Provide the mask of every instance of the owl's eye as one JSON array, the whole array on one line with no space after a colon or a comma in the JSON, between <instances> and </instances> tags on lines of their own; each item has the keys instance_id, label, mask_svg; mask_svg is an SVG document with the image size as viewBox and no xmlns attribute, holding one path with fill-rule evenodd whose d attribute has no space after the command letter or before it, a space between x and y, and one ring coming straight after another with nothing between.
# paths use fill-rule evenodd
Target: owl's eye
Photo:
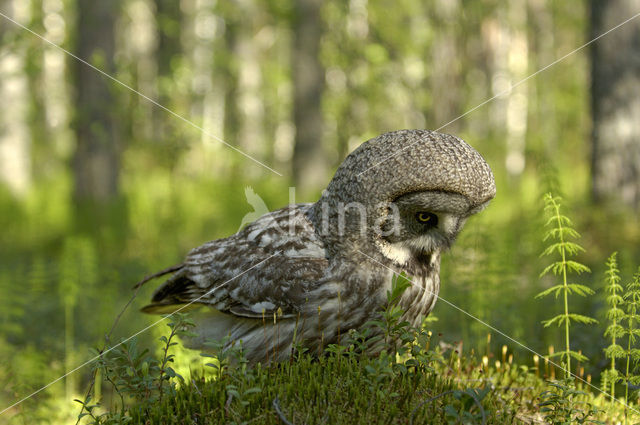
<instances>
[{"instance_id":1,"label":"owl's eye","mask_svg":"<svg viewBox=\"0 0 640 425\"><path fill-rule=\"evenodd\" d=\"M418 222L422 224L427 224L431 226L436 226L438 222L438 217L434 214L429 212L423 211L420 211L416 212L415 217Z\"/></svg>"}]
</instances>

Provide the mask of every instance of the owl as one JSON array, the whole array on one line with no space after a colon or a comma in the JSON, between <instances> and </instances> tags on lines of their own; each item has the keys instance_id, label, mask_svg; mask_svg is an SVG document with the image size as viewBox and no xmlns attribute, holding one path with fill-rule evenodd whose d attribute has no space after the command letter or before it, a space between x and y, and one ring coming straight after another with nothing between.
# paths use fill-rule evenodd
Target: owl
<instances>
[{"instance_id":1,"label":"owl","mask_svg":"<svg viewBox=\"0 0 640 425\"><path fill-rule=\"evenodd\" d=\"M206 351L205 342L227 338L229 345L239 340L250 363L280 361L290 358L292 347L300 345L312 352L320 352L326 344L337 343L349 329L361 329L366 322L379 318L395 273L406 273L414 283L400 296L399 305L405 310L405 319L417 326L434 308L440 285L439 275L441 254L453 244L468 217L484 209L496 193L494 177L488 164L476 150L455 136L424 130L401 130L383 134L364 143L346 157L317 202L291 205L264 215L229 237L208 242L190 251L183 262L153 276L172 274L153 294L151 303L142 309L147 313L167 314L186 307L193 311L196 335L185 342L187 347Z\"/></svg>"}]
</instances>

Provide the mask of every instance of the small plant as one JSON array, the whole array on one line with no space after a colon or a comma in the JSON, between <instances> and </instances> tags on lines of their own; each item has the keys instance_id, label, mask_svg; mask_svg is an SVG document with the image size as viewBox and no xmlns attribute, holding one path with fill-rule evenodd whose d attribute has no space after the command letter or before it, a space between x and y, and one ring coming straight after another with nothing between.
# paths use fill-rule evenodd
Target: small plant
<instances>
[{"instance_id":1,"label":"small plant","mask_svg":"<svg viewBox=\"0 0 640 425\"><path fill-rule=\"evenodd\" d=\"M568 277L570 273L579 274L590 271L588 267L578 262L567 258L585 250L577 243L569 241L570 238L576 239L580 237L579 233L573 229L571 220L560 213L560 198L554 197L548 193L545 197L545 210L549 216L546 226L549 227L543 241L550 241L550 245L543 251L542 256L558 255L558 259L544 269L540 277L551 273L556 276L560 276L562 281L538 294L535 298L541 298L553 294L557 298L562 294L564 303L564 308L562 313L542 322L545 328L555 324L559 326L564 325L565 337L565 349L554 354L554 356L560 356L565 368L565 377L569 377L571 373L571 359L573 358L580 362L588 361L585 355L571 350L570 339L570 323L575 322L586 324L592 324L597 322L595 319L569 311L569 295L577 294L583 297L595 293L592 289L583 285L569 282Z\"/></svg>"},{"instance_id":2,"label":"small plant","mask_svg":"<svg viewBox=\"0 0 640 425\"><path fill-rule=\"evenodd\" d=\"M242 340L235 341L231 341L228 335L217 341L207 341L203 344L211 350L199 354L203 357L211 358L213 362L204 364L216 370L218 379L224 376L228 372L233 369L241 370L244 373L247 369L248 361L243 350L242 344Z\"/></svg>"},{"instance_id":3,"label":"small plant","mask_svg":"<svg viewBox=\"0 0 640 425\"><path fill-rule=\"evenodd\" d=\"M634 348L638 337L640 337L640 329L636 327L640 321L640 266L632 280L628 283L624 297L626 308L626 312L623 319L626 323L623 333L627 336L627 347L623 354L626 359L625 374L619 379L625 384L625 407L624 411L625 417L625 423L627 422L628 412L628 406L630 397L629 390L630 385L638 386L640 383L640 376L634 374L630 364L640 362L640 350Z\"/></svg>"},{"instance_id":4,"label":"small plant","mask_svg":"<svg viewBox=\"0 0 640 425\"><path fill-rule=\"evenodd\" d=\"M541 393L540 396L541 401L538 405L546 421L551 424L603 424L605 423L595 419L598 410L588 402L581 402L577 399L582 396L586 396L586 393L575 389L573 382L569 377L561 381L548 383L552 388Z\"/></svg>"},{"instance_id":5,"label":"small plant","mask_svg":"<svg viewBox=\"0 0 640 425\"><path fill-rule=\"evenodd\" d=\"M414 339L412 326L404 318L405 310L398 304L406 290L413 285L411 278L403 274L393 276L391 290L387 292L387 306L383 314L383 319L380 325L384 330L385 337L384 339L387 346L392 344L395 348L400 342L400 350L406 343L410 343ZM404 354L404 351L397 354Z\"/></svg>"},{"instance_id":6,"label":"small plant","mask_svg":"<svg viewBox=\"0 0 640 425\"><path fill-rule=\"evenodd\" d=\"M188 330L195 325L185 314L176 313L172 317L173 321L167 324L171 330L168 336L159 337L163 344L161 348L162 355L160 361L150 355L148 349L139 349L135 338L120 344L103 355L95 353L99 358L95 368L100 369L105 380L111 384L120 401L120 412L113 414L97 414L99 404L91 404L91 398L89 394L84 400L74 400L83 406L78 416L78 421L86 416L94 420L91 424L116 423L124 423L128 421L126 413L130 408L127 400L133 400L139 403L140 408L146 410L154 403L162 401L163 395L167 394L175 396L177 387L175 380L184 381L182 377L169 365L174 362L174 355L169 353L170 348L178 343L174 341L177 336L188 336L192 334Z\"/></svg>"},{"instance_id":7,"label":"small plant","mask_svg":"<svg viewBox=\"0 0 640 425\"><path fill-rule=\"evenodd\" d=\"M368 325L372 325L384 330L384 341L387 346L398 338L405 328L409 327L409 323L403 320L404 310L398 304L404 292L412 285L410 278L403 273L392 277L392 282L391 289L387 291L387 302L381 318L378 320L368 322Z\"/></svg>"},{"instance_id":8,"label":"small plant","mask_svg":"<svg viewBox=\"0 0 640 425\"><path fill-rule=\"evenodd\" d=\"M174 362L175 358L175 354L169 354L169 349L178 344L175 340L175 336L195 336L188 330L196 325L189 319L187 315L180 313L175 313L172 320L168 325L171 330L169 336L162 336L158 339L163 343L162 350L162 357L158 365L157 391L160 402L163 397L165 384L168 383L171 392L175 392L175 385L170 382L173 378L177 378L181 381L185 381L169 364Z\"/></svg>"},{"instance_id":9,"label":"small plant","mask_svg":"<svg viewBox=\"0 0 640 425\"><path fill-rule=\"evenodd\" d=\"M619 378L619 373L616 367L616 359L625 357L625 350L618 344L618 340L625 335L625 331L621 325L625 315L624 311L620 308L624 301L621 295L623 288L619 283L621 279L617 265L616 253L614 252L607 260L607 270L605 273L605 279L606 285L605 290L607 294L606 301L608 308L606 316L609 323L604 335L611 338L611 344L604 350L606 358L611 360L610 368L603 372L602 377L602 385L605 392L609 391L612 401L615 399L615 385Z\"/></svg>"}]
</instances>

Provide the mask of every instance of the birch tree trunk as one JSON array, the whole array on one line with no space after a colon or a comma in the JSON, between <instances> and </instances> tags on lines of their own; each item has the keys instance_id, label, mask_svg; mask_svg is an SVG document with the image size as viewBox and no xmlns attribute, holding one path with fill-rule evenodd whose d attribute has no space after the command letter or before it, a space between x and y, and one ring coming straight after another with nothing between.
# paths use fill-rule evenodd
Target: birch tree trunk
<instances>
[{"instance_id":1,"label":"birch tree trunk","mask_svg":"<svg viewBox=\"0 0 640 425\"><path fill-rule=\"evenodd\" d=\"M621 202L637 211L640 206L640 20L636 19L629 22L592 44L591 55L592 81L591 92L593 122L592 143L592 188L594 200L600 203L611 201ZM640 0L613 0L607 1L591 0L591 29L593 38L607 31L640 11Z\"/></svg>"},{"instance_id":2,"label":"birch tree trunk","mask_svg":"<svg viewBox=\"0 0 640 425\"><path fill-rule=\"evenodd\" d=\"M116 97L114 83L86 65L74 60L74 81L76 93L76 102L75 131L77 143L73 164L75 183L75 201L103 204L115 198L118 194L119 146ZM77 0L77 29L75 52L78 56L112 76L115 71L114 57L115 47L114 27L117 14L119 1L109 1Z\"/></svg>"},{"instance_id":3,"label":"birch tree trunk","mask_svg":"<svg viewBox=\"0 0 640 425\"><path fill-rule=\"evenodd\" d=\"M23 94L28 91L28 79L25 73L26 63L24 51L13 46L18 38L14 31L21 31L18 27L4 19L0 18L0 72L0 104L2 108L2 113L0 117L0 183L4 183L14 195L24 196L31 185L31 143L29 131L26 125L29 105L28 100ZM29 8L15 1L0 2L6 14L22 24L29 24L28 19Z\"/></svg>"},{"instance_id":4,"label":"birch tree trunk","mask_svg":"<svg viewBox=\"0 0 640 425\"><path fill-rule=\"evenodd\" d=\"M300 0L295 3L296 7L293 25L293 40L292 59L294 94L294 113L295 137L293 157L293 172L295 184L303 195L307 192L324 184L328 167L326 156L322 142L323 138L323 117L321 107L321 99L324 86L324 70L320 62L319 55L320 40L322 33L322 23L320 12L322 0Z\"/></svg>"}]
</instances>

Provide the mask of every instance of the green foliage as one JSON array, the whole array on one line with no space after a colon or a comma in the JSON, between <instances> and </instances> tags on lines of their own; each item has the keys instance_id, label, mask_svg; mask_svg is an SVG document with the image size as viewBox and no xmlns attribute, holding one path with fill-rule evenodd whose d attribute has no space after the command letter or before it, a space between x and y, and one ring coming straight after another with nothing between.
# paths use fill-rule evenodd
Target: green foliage
<instances>
[{"instance_id":1,"label":"green foliage","mask_svg":"<svg viewBox=\"0 0 640 425\"><path fill-rule=\"evenodd\" d=\"M418 424L520 424L531 423L538 413L542 413L549 424L567 423L598 424L599 411L592 405L590 396L570 386L568 382L550 384L552 388L542 392L539 406L529 402L547 385L523 366L519 368L510 361L492 368L472 357L466 357L456 351L428 350L430 340L423 339L428 335L401 320L404 311L394 308L410 280L405 276L395 276L388 297L387 307L381 320L372 322L364 330L351 332L342 344L330 345L319 358L304 352L292 353L291 361L265 366L248 367L241 344L229 345L228 339L209 344L211 351L205 355L215 373L208 379L193 374L188 380L171 373L161 374L162 365L174 359L166 354L180 328L192 326L185 316L176 317L168 337L160 338L163 348L160 361L150 358L145 351L138 351L134 342L118 348L111 357L106 355L102 367L113 372L105 376L118 388L121 399L120 405L107 411L88 397L84 400L79 421L94 424L178 424L187 423L216 424L220 423L247 424L256 421L266 424L293 423L322 424ZM389 329L389 342L399 337L401 341L396 351L392 342L390 354L384 351L378 356L364 355L364 349L383 340L370 340L366 337ZM157 385L166 379L166 397L162 397Z\"/></svg>"},{"instance_id":2,"label":"green foliage","mask_svg":"<svg viewBox=\"0 0 640 425\"><path fill-rule=\"evenodd\" d=\"M636 365L640 360L640 351L636 346L636 342L640 335L640 328L637 327L640 322L640 266L633 278L627 285L624 297L624 302L626 309L623 320L626 324L623 334L627 337L627 347L624 353L626 361L625 373L618 379L625 384L625 423L626 423L628 412L628 405L631 398L630 391L630 385L636 386L640 385L640 375L635 374L632 365Z\"/></svg>"},{"instance_id":3,"label":"green foliage","mask_svg":"<svg viewBox=\"0 0 640 425\"><path fill-rule=\"evenodd\" d=\"M445 414L444 417L447 423L457 424L458 423L486 423L486 413L482 404L483 399L491 392L490 386L483 389L479 389L471 388L463 390L452 390L441 393L436 396L430 398L419 405L413 410L409 424L413 424L413 414L423 405L450 394L453 396L453 400L445 405L443 409Z\"/></svg>"},{"instance_id":4,"label":"green foliage","mask_svg":"<svg viewBox=\"0 0 640 425\"><path fill-rule=\"evenodd\" d=\"M105 363L116 364L110 379L123 391L122 409L98 414L99 407L88 399L84 401L85 411L81 414L92 423L181 423L199 418L207 423L248 423L252 418L261 417L261 423L286 422L285 412L290 412L293 423L314 423L323 420L333 423L354 423L354 418L360 417L361 423L379 423L412 411L410 419L423 421L438 409L443 409L443 423L453 423L485 415L482 403L492 391L490 387L475 389L450 389L452 384L446 379L437 378L428 364L422 361L432 362L433 356L426 356L397 361L395 355L384 354L371 358L356 351L356 345L348 337L345 345L328 347L324 355L317 359L307 354L298 354L295 361L270 366L248 368L240 344L229 347L226 340L210 344L212 352L205 354L216 373L211 380L192 379L190 385L179 378L181 389L172 392L171 397L160 399L157 391L151 393L160 377L158 365L143 352L137 353L133 343L119 350ZM416 394L418 388L441 391L442 407L424 403ZM395 324L371 323L372 327L380 326L402 335L411 333L407 323L398 324L395 309L392 318ZM396 283L389 294L389 305L394 306L402 293L403 279L394 279ZM350 404L338 410L328 408L347 398ZM161 339L166 348L171 338ZM318 400L319 405L309 404L307 400ZM279 407L282 399L288 407ZM124 392L132 402L126 402Z\"/></svg>"},{"instance_id":5,"label":"green foliage","mask_svg":"<svg viewBox=\"0 0 640 425\"><path fill-rule=\"evenodd\" d=\"M621 324L625 316L625 314L621 307L624 301L621 294L623 289L619 282L621 280L617 263L617 253L613 252L606 262L607 269L605 273L605 290L607 294L606 301L608 308L606 315L609 323L604 335L611 339L611 344L604 350L606 358L611 360L610 368L603 372L602 377L602 388L611 395L612 401L615 397L615 385L619 378L619 373L616 367L616 359L625 357L625 350L618 344L618 340L626 334Z\"/></svg>"},{"instance_id":6,"label":"green foliage","mask_svg":"<svg viewBox=\"0 0 640 425\"><path fill-rule=\"evenodd\" d=\"M229 335L218 341L208 341L203 344L209 348L209 352L201 353L201 356L212 359L212 363L206 363L205 366L212 367L216 372L215 376L219 379L227 372L231 365L236 365L245 372L247 368L247 361L242 348L242 341L230 341Z\"/></svg>"},{"instance_id":7,"label":"green foliage","mask_svg":"<svg viewBox=\"0 0 640 425\"><path fill-rule=\"evenodd\" d=\"M385 346L390 346L394 341L408 342L407 339L412 337L405 332L410 328L408 321L403 320L404 311L399 305L399 301L406 290L413 284L411 278L407 276L403 274L393 276L392 281L391 289L387 291L387 304L380 320L370 321L367 325L379 327L384 330L384 342ZM370 339L370 343L374 343L378 340Z\"/></svg>"},{"instance_id":8,"label":"green foliage","mask_svg":"<svg viewBox=\"0 0 640 425\"><path fill-rule=\"evenodd\" d=\"M154 403L162 402L164 396L175 397L178 384L184 382L184 378L180 375L169 365L175 361L175 355L168 353L172 347L178 344L175 340L177 336L189 336L193 334L188 330L194 326L193 322L184 314L176 313L171 316L173 320L166 325L171 329L168 336L163 335L159 339L162 343L161 358L157 359L150 355L148 349L140 349L135 338L101 352L94 353L98 358L96 365L119 398L119 408L113 409L117 412L113 414L107 412L99 414L100 407L99 403L91 404L92 398L89 393L83 400L74 400L82 405L78 420L87 417L91 418L93 424L131 422L130 413L132 401L139 404L135 408L147 412Z\"/></svg>"},{"instance_id":9,"label":"green foliage","mask_svg":"<svg viewBox=\"0 0 640 425\"><path fill-rule=\"evenodd\" d=\"M576 424L603 424L605 423L596 419L598 411L592 404L584 400L588 394L576 389L572 380L568 378L562 381L549 383L551 389L542 392L540 396L541 400L539 404L541 412L548 423L553 425Z\"/></svg>"},{"instance_id":10,"label":"green foliage","mask_svg":"<svg viewBox=\"0 0 640 425\"><path fill-rule=\"evenodd\" d=\"M570 326L571 322L586 324L595 324L596 320L587 316L569 312L569 305L568 301L569 295L577 294L583 297L594 294L592 289L584 285L568 282L569 273L579 274L590 271L588 267L578 262L567 259L585 250L575 242L571 242L569 238L577 239L581 235L573 229L571 220L560 212L560 198L554 197L548 192L544 197L546 213L549 217L546 224L548 228L544 238L549 244L540 256L550 256L554 255L559 258L546 267L540 275L541 277L550 273L561 278L561 282L539 293L535 298L541 298L552 294L557 298L562 294L564 303L564 309L562 313L542 322L546 328L554 324L558 326L564 325L565 337L565 349L554 354L554 356L560 356L565 368L565 377L569 377L571 373L571 358L581 361L588 361L587 357L570 349Z\"/></svg>"}]
</instances>

